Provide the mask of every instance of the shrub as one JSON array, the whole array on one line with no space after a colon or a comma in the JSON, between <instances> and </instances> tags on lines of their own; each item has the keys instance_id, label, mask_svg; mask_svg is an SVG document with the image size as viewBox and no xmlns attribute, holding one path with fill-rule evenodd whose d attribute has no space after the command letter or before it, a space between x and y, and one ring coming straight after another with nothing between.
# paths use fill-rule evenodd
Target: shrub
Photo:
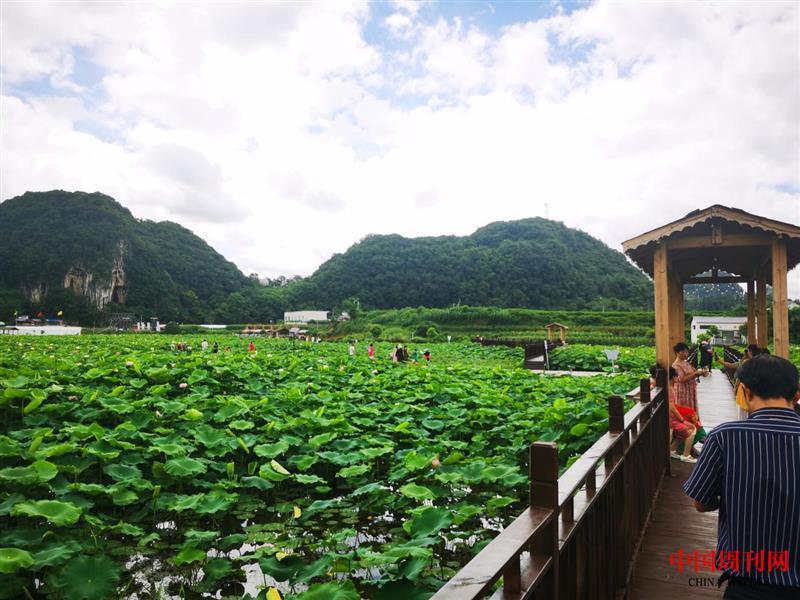
<instances>
[{"instance_id":1,"label":"shrub","mask_svg":"<svg viewBox=\"0 0 800 600\"><path fill-rule=\"evenodd\" d=\"M165 326L164 331L165 334L179 334L181 331L180 327L177 322L173 321L169 321Z\"/></svg>"},{"instance_id":2,"label":"shrub","mask_svg":"<svg viewBox=\"0 0 800 600\"><path fill-rule=\"evenodd\" d=\"M414 331L414 335L420 337L427 337L429 329L434 329L436 332L436 324L430 321L424 321L419 323Z\"/></svg>"}]
</instances>

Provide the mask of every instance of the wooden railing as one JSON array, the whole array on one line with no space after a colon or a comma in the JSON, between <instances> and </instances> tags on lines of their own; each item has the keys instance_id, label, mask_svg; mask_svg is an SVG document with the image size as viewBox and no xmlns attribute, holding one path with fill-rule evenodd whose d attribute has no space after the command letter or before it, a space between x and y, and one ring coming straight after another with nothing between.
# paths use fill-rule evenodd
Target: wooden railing
<instances>
[{"instance_id":1,"label":"wooden railing","mask_svg":"<svg viewBox=\"0 0 800 600\"><path fill-rule=\"evenodd\" d=\"M542 370L549 369L549 353L557 347L564 344L560 341L549 341L545 340L540 342L530 342L525 345L524 350L523 368Z\"/></svg>"},{"instance_id":2,"label":"wooden railing","mask_svg":"<svg viewBox=\"0 0 800 600\"><path fill-rule=\"evenodd\" d=\"M742 353L735 349L729 346L723 346L723 358L725 362L732 363L737 363L741 361L742 357ZM736 369L729 368L725 367L724 369L726 374L731 382L732 384L734 381L734 376Z\"/></svg>"},{"instance_id":3,"label":"wooden railing","mask_svg":"<svg viewBox=\"0 0 800 600\"><path fill-rule=\"evenodd\" d=\"M639 543L662 478L668 466L668 405L664 388L665 372L658 370L658 386L651 391L649 379L642 379L638 390L631 393L639 402L625 414L622 396L608 398L609 430L558 478L558 446L548 442L534 442L529 451L530 506L494 539L433 596L433 600L476 600L490 595L498 582L502 585L491 594L494 600L545 599L549 600L614 599L624 588L629 578L632 558Z\"/></svg>"}]
</instances>

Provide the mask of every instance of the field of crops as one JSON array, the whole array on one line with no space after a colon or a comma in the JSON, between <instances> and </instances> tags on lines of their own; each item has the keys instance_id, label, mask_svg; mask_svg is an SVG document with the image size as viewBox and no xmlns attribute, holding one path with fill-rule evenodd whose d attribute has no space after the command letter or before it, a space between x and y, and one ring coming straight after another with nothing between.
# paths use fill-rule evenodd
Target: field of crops
<instances>
[{"instance_id":1,"label":"field of crops","mask_svg":"<svg viewBox=\"0 0 800 600\"><path fill-rule=\"evenodd\" d=\"M554 349L550 355L550 369L557 370L595 371L612 371L612 364L604 351L608 349L620 351L614 363L614 367L620 371L637 373L641 376L646 376L651 365L655 364L655 347L636 347L630 348L624 347L572 344Z\"/></svg>"},{"instance_id":2,"label":"field of crops","mask_svg":"<svg viewBox=\"0 0 800 600\"><path fill-rule=\"evenodd\" d=\"M0 338L0 401L3 405L0 462L0 597L100 598L127 597L197 597L206 592L227 597L326 599L425 599L522 509L527 496L526 447L536 439L554 440L561 446L563 463L586 449L606 427L606 397L635 387L639 373L582 379L544 378L519 368L505 368L509 349L434 346L431 365L396 364L388 360L389 345L378 347L378 360L368 361L364 343L352 360L345 344L315 344L258 341L256 353L246 352L247 339L217 336L220 353L172 351L165 336L127 336L66 338Z\"/></svg>"}]
</instances>

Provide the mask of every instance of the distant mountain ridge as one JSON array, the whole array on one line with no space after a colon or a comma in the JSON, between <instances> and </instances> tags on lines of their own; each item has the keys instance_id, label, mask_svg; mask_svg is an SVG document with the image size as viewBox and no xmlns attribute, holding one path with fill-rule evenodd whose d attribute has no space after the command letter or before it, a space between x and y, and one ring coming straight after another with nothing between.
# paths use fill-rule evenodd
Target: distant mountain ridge
<instances>
[{"instance_id":1,"label":"distant mountain ridge","mask_svg":"<svg viewBox=\"0 0 800 600\"><path fill-rule=\"evenodd\" d=\"M64 310L68 317L85 322L102 311L137 313L146 317L152 314L162 318L202 321L231 294L251 285L239 269L192 232L175 223L138 220L124 207L110 197L100 193L55 191L29 192L0 203L0 304L28 310Z\"/></svg>"},{"instance_id":2,"label":"distant mountain ridge","mask_svg":"<svg viewBox=\"0 0 800 600\"><path fill-rule=\"evenodd\" d=\"M290 285L290 298L304 306L330 306L339 304L349 297L358 298L364 308L397 308L409 306L443 307L457 304L539 308L648 308L652 306L651 284L643 274L628 262L624 255L584 232L570 228L559 222L538 218L532 218L509 222L495 222L480 228L471 235L409 238L398 235L372 235L324 263L310 277Z\"/></svg>"},{"instance_id":3,"label":"distant mountain ridge","mask_svg":"<svg viewBox=\"0 0 800 600\"><path fill-rule=\"evenodd\" d=\"M517 307L548 309L649 310L652 306L652 284L620 253L586 233L546 219L534 218L487 224L470 235L409 238L398 235L371 235L325 262L310 277L267 280L268 286L248 277L194 233L175 223L140 220L112 198L100 193L54 191L30 192L0 203L0 320L7 320L15 310L52 313L63 309L69 320L89 324L117 311L186 322L267 322L281 319L285 310L309 308L337 310L355 297L366 310L424 306L435 308L456 305ZM699 289L689 294L689 302L701 300L709 309L716 296ZM735 305L741 298L736 289L728 290L719 307Z\"/></svg>"}]
</instances>

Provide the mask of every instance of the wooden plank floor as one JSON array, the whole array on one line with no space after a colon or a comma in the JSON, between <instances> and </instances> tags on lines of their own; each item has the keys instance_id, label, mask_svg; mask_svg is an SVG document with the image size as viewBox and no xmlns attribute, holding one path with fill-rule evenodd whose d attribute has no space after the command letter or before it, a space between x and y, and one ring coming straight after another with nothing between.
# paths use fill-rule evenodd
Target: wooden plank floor
<instances>
[{"instance_id":1,"label":"wooden plank floor","mask_svg":"<svg viewBox=\"0 0 800 600\"><path fill-rule=\"evenodd\" d=\"M670 556L682 549L683 553L705 552L716 549L717 531L717 512L699 514L694 508L692 500L683 493L682 486L694 465L671 460L671 475L665 476L639 552L635 560L632 578L626 592L626 600L666 600L698 598L721 598L723 592L714 585L719 573L700 567L696 573L693 566L685 567L681 573L676 566L670 566ZM720 423L739 419L739 413L730 384L724 374L717 370L707 378L701 379L698 389L699 413L707 432Z\"/></svg>"}]
</instances>

